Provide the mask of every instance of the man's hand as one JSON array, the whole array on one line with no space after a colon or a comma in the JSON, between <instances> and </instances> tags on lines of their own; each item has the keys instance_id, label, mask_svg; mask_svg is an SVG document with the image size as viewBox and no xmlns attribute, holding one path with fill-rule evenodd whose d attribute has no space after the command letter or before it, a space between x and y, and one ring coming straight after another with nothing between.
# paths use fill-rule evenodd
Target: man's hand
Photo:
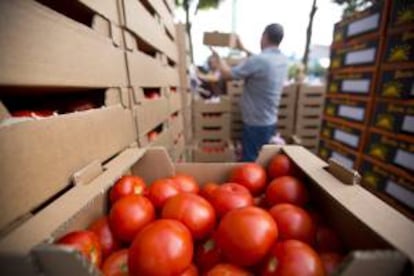
<instances>
[{"instance_id":1,"label":"man's hand","mask_svg":"<svg viewBox=\"0 0 414 276\"><path fill-rule=\"evenodd\" d=\"M253 54L248 50L245 47L240 38L240 36L237 36L236 44L236 48L244 52L248 55L249 55L249 56Z\"/></svg>"}]
</instances>

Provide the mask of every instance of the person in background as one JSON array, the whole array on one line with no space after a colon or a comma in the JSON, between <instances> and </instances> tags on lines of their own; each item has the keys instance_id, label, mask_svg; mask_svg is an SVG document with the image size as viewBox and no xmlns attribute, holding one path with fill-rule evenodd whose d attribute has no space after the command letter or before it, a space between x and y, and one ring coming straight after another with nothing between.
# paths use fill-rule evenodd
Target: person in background
<instances>
[{"instance_id":1,"label":"person in background","mask_svg":"<svg viewBox=\"0 0 414 276\"><path fill-rule=\"evenodd\" d=\"M265 28L261 38L261 54L254 55L245 48L239 39L238 43L240 50L245 51L249 56L247 60L235 67L230 68L226 62L213 50L213 54L219 61L219 68L221 77L227 80L238 79L243 79L245 84L240 103L243 123L242 142L242 161L254 161L257 157L259 150L264 144L268 144L271 138L276 132L277 113L284 81L287 77L288 61L286 57L280 51L279 46L283 38L284 33L283 28L280 24L270 24Z\"/></svg>"},{"instance_id":2,"label":"person in background","mask_svg":"<svg viewBox=\"0 0 414 276\"><path fill-rule=\"evenodd\" d=\"M203 72L202 70L198 69L197 74L198 78L202 81L201 86L208 94L202 96L208 97L217 96L224 93L225 88L223 79L221 77L219 67L219 58L215 55L211 55L207 61L208 70Z\"/></svg>"}]
</instances>

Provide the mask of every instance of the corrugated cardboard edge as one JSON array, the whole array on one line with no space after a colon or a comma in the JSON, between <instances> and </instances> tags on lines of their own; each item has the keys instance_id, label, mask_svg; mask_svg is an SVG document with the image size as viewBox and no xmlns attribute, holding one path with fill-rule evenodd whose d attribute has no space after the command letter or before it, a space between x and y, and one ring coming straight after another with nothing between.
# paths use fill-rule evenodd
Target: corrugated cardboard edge
<instances>
[{"instance_id":1,"label":"corrugated cardboard edge","mask_svg":"<svg viewBox=\"0 0 414 276\"><path fill-rule=\"evenodd\" d=\"M312 153L299 146L284 146L283 150L296 164L300 163L300 168L325 191L329 192L330 196L338 202L354 216L365 223L370 229L377 233L380 237L399 250L408 256L413 263L414 261L414 223L397 211L385 203L375 196L358 185L345 185L326 170L327 164Z\"/></svg>"}]
</instances>

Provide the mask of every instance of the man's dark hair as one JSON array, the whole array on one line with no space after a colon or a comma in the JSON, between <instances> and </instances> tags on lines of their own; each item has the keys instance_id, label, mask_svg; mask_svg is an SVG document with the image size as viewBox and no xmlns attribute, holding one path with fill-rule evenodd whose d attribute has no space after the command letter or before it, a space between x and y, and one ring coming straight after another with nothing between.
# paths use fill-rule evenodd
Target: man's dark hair
<instances>
[{"instance_id":1,"label":"man's dark hair","mask_svg":"<svg viewBox=\"0 0 414 276\"><path fill-rule=\"evenodd\" d=\"M283 38L284 34L283 28L282 25L278 24L279 23L276 23L266 26L264 32L267 36L268 40L273 44L279 45Z\"/></svg>"}]
</instances>

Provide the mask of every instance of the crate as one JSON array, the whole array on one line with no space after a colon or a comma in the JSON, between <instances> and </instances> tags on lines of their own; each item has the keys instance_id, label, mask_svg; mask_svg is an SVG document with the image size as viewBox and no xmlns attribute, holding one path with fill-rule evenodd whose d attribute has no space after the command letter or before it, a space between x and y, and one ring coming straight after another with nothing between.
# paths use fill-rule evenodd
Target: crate
<instances>
[{"instance_id":1,"label":"crate","mask_svg":"<svg viewBox=\"0 0 414 276\"><path fill-rule=\"evenodd\" d=\"M385 4L379 4L371 7L363 11L357 13L339 22L334 25L333 46L342 44L350 40L357 39L361 40L367 35L381 35L384 31L386 23L385 17L386 19L387 9Z\"/></svg>"},{"instance_id":2,"label":"crate","mask_svg":"<svg viewBox=\"0 0 414 276\"><path fill-rule=\"evenodd\" d=\"M395 70L389 70L389 69L381 71L381 78L380 82L377 87L377 96L384 98L395 99L407 99L411 100L414 99L414 68L408 69L400 69L396 68Z\"/></svg>"},{"instance_id":3,"label":"crate","mask_svg":"<svg viewBox=\"0 0 414 276\"><path fill-rule=\"evenodd\" d=\"M183 161L184 158L185 160L185 138L183 133L182 133L173 141L172 156L172 160L176 162Z\"/></svg>"},{"instance_id":4,"label":"crate","mask_svg":"<svg viewBox=\"0 0 414 276\"><path fill-rule=\"evenodd\" d=\"M233 146L229 140L217 140L215 141L199 141L195 143L192 154L193 159L191 160L194 162L234 162L236 157L235 156L235 152Z\"/></svg>"},{"instance_id":5,"label":"crate","mask_svg":"<svg viewBox=\"0 0 414 276\"><path fill-rule=\"evenodd\" d=\"M220 97L218 101L205 100L201 99L194 99L193 102L193 114L212 113L225 113L230 112L231 108L231 106L230 101L228 97L223 96L221 97Z\"/></svg>"},{"instance_id":6,"label":"crate","mask_svg":"<svg viewBox=\"0 0 414 276\"><path fill-rule=\"evenodd\" d=\"M326 161L327 161L331 158L335 159L347 168L352 169L358 170L360 162L360 155L356 152L336 142L329 140L321 139L319 144L318 155L319 156Z\"/></svg>"},{"instance_id":7,"label":"crate","mask_svg":"<svg viewBox=\"0 0 414 276\"><path fill-rule=\"evenodd\" d=\"M175 87L170 87L166 89L167 93L167 97L169 102L169 107L170 113L174 113L182 109L182 95L180 92L180 90Z\"/></svg>"},{"instance_id":8,"label":"crate","mask_svg":"<svg viewBox=\"0 0 414 276\"><path fill-rule=\"evenodd\" d=\"M139 147L147 148L148 147L165 147L170 152L173 147L173 139L170 127L168 123L168 120L166 120L161 123L146 133L145 134L141 134L138 138L138 143Z\"/></svg>"},{"instance_id":9,"label":"crate","mask_svg":"<svg viewBox=\"0 0 414 276\"><path fill-rule=\"evenodd\" d=\"M389 24L389 28L398 28L403 27L412 26L414 22L414 19L412 15L414 11L414 4L412 1L406 0L393 0L392 3L392 8L390 16Z\"/></svg>"},{"instance_id":10,"label":"crate","mask_svg":"<svg viewBox=\"0 0 414 276\"><path fill-rule=\"evenodd\" d=\"M11 86L67 87L122 87L128 84L122 40L120 29L114 24L96 12L83 9L88 18L85 22L75 17L71 18L63 15L35 1L0 1L0 25L2 26L0 34L0 72L0 85ZM89 3L93 1L83 1Z\"/></svg>"},{"instance_id":11,"label":"crate","mask_svg":"<svg viewBox=\"0 0 414 276\"><path fill-rule=\"evenodd\" d=\"M173 38L168 35L163 24L158 20L157 16L152 14L142 2L138 0L122 0L122 7L124 20L123 25L126 29L142 40L144 42L167 56L172 61L176 63L178 60L178 52L177 45Z\"/></svg>"},{"instance_id":12,"label":"crate","mask_svg":"<svg viewBox=\"0 0 414 276\"><path fill-rule=\"evenodd\" d=\"M330 140L334 141L358 151L362 149L363 145L365 128L354 124L350 124L345 122L337 122L333 121L326 117L322 124L321 131L321 137L325 138L326 140Z\"/></svg>"},{"instance_id":13,"label":"crate","mask_svg":"<svg viewBox=\"0 0 414 276\"><path fill-rule=\"evenodd\" d=\"M244 85L243 81L228 81L227 83L226 81L226 86L227 94L228 94L230 98L235 97L241 96L243 92L244 86Z\"/></svg>"},{"instance_id":14,"label":"crate","mask_svg":"<svg viewBox=\"0 0 414 276\"><path fill-rule=\"evenodd\" d=\"M104 93L104 107L41 118L13 118L3 119L0 128L0 151L3 161L0 170L1 179L3 184L0 195L0 206L3 210L0 215L0 232L4 233L6 228L10 227L17 221L23 221L27 218L48 200L56 196L61 192L71 187L78 171L87 166L91 165L96 160L106 160L135 141L137 136L129 107L129 96L127 90L118 88L107 88ZM15 198L11 201L7 199Z\"/></svg>"},{"instance_id":15,"label":"crate","mask_svg":"<svg viewBox=\"0 0 414 276\"><path fill-rule=\"evenodd\" d=\"M376 128L382 129L387 131L395 135L405 135L411 138L414 143L414 102L410 103L403 102L395 103L390 102L386 100L377 100L374 110L373 120L371 125Z\"/></svg>"},{"instance_id":16,"label":"crate","mask_svg":"<svg viewBox=\"0 0 414 276\"><path fill-rule=\"evenodd\" d=\"M297 103L296 108L296 128L301 128L304 126L319 126L322 119L323 110L324 106L325 98L325 86L313 86L301 85L298 91Z\"/></svg>"},{"instance_id":17,"label":"crate","mask_svg":"<svg viewBox=\"0 0 414 276\"><path fill-rule=\"evenodd\" d=\"M383 58L383 64L391 64L402 63L414 65L414 50L412 46L414 43L414 27L410 28L412 29L405 30L401 32L392 33L388 34L385 44L385 48Z\"/></svg>"},{"instance_id":18,"label":"crate","mask_svg":"<svg viewBox=\"0 0 414 276\"><path fill-rule=\"evenodd\" d=\"M226 47L235 48L236 46L237 41L237 37L235 34L229 33L222 33L215 31L217 32L205 32L203 36L203 44L209 46L213 46Z\"/></svg>"},{"instance_id":19,"label":"crate","mask_svg":"<svg viewBox=\"0 0 414 276\"><path fill-rule=\"evenodd\" d=\"M338 118L345 120L359 123L364 124L368 122L369 116L369 112L370 102L362 101L361 99L349 98L344 99L336 98L332 98L330 97L326 99L324 113L325 115Z\"/></svg>"},{"instance_id":20,"label":"crate","mask_svg":"<svg viewBox=\"0 0 414 276\"><path fill-rule=\"evenodd\" d=\"M361 42L354 42L344 45L339 48L331 49L331 64L330 69L335 70L347 68L357 68L363 66L375 66L379 60L380 54L380 46L382 42L382 38L375 38L369 41Z\"/></svg>"},{"instance_id":21,"label":"crate","mask_svg":"<svg viewBox=\"0 0 414 276\"><path fill-rule=\"evenodd\" d=\"M229 122L228 124L219 123L218 125L212 126L195 125L194 130L194 135L195 139L218 139L225 140L230 138L230 126Z\"/></svg>"},{"instance_id":22,"label":"crate","mask_svg":"<svg viewBox=\"0 0 414 276\"><path fill-rule=\"evenodd\" d=\"M369 140L365 149L366 155L381 161L386 162L392 165L405 171L405 175L412 175L414 171L414 150L413 143L407 141L395 139L392 135L384 135L375 131L375 130L370 129L369 136Z\"/></svg>"},{"instance_id":23,"label":"crate","mask_svg":"<svg viewBox=\"0 0 414 276\"><path fill-rule=\"evenodd\" d=\"M170 130L174 141L176 139L184 133L184 124L183 115L181 110L180 110L178 111L177 111L170 116L169 123Z\"/></svg>"},{"instance_id":24,"label":"crate","mask_svg":"<svg viewBox=\"0 0 414 276\"><path fill-rule=\"evenodd\" d=\"M387 164L364 159L361 167L362 185L379 197L398 210L412 219L414 219L414 182L412 178L406 178L387 169Z\"/></svg>"},{"instance_id":25,"label":"crate","mask_svg":"<svg viewBox=\"0 0 414 276\"><path fill-rule=\"evenodd\" d=\"M327 95L350 95L367 96L371 96L374 94L375 84L375 71L367 71L357 72L353 72L345 73L334 73L330 74L328 81L327 91Z\"/></svg>"}]
</instances>

